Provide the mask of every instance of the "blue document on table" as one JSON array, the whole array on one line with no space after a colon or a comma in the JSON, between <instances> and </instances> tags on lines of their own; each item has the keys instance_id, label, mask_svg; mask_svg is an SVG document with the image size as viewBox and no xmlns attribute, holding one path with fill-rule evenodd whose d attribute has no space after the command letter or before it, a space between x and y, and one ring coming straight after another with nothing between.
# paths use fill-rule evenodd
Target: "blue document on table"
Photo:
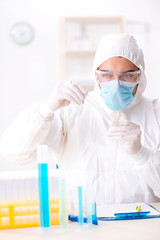
<instances>
[{"instance_id":1,"label":"blue document on table","mask_svg":"<svg viewBox=\"0 0 160 240\"><path fill-rule=\"evenodd\" d=\"M138 202L134 203L116 204L103 204L97 205L97 212L98 220L105 221L124 220L142 219L153 218L160 218L160 210L159 212L156 208L149 204L141 202ZM142 207L141 208L139 212L136 212L136 207L138 206Z\"/></svg>"}]
</instances>

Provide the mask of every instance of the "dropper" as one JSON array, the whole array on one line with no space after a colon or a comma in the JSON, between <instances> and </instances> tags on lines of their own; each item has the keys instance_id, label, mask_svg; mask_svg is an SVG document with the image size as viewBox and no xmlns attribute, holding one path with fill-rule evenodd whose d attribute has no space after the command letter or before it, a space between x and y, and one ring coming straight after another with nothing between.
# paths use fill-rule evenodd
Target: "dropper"
<instances>
[{"instance_id":1,"label":"dropper","mask_svg":"<svg viewBox=\"0 0 160 240\"><path fill-rule=\"evenodd\" d=\"M89 103L93 106L93 107L99 111L101 115L102 115L106 118L111 121L111 119L109 115L96 101L89 95L86 95L88 96L84 99Z\"/></svg>"}]
</instances>

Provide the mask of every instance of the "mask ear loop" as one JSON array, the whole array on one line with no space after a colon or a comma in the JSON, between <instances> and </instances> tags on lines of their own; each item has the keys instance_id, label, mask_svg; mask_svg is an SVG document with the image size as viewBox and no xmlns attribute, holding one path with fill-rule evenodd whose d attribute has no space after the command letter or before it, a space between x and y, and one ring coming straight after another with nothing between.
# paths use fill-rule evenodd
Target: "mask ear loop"
<instances>
[{"instance_id":1,"label":"mask ear loop","mask_svg":"<svg viewBox=\"0 0 160 240\"><path fill-rule=\"evenodd\" d=\"M137 84L139 84L141 76L141 70L139 68L138 79Z\"/></svg>"},{"instance_id":2,"label":"mask ear loop","mask_svg":"<svg viewBox=\"0 0 160 240\"><path fill-rule=\"evenodd\" d=\"M140 82L141 74L141 70L139 68L139 73L137 73L138 75L138 80L135 86L138 86L136 88L134 96L135 95L136 95L137 90ZM134 91L134 90L133 89L133 91ZM132 92L132 94L133 94L133 93Z\"/></svg>"},{"instance_id":3,"label":"mask ear loop","mask_svg":"<svg viewBox=\"0 0 160 240\"><path fill-rule=\"evenodd\" d=\"M136 93L139 85L139 82L140 82L140 77L141 77L141 70L139 69L139 73L138 73L139 75L138 75L138 80L135 86L137 86L134 94L133 94L133 92L132 93L133 95L136 95ZM134 91L134 90L133 90Z\"/></svg>"}]
</instances>

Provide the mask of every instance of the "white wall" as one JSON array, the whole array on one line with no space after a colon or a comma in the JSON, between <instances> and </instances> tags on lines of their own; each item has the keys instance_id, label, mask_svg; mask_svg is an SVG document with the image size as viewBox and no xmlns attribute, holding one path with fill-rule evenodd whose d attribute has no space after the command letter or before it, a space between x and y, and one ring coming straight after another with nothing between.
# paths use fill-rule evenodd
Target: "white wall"
<instances>
[{"instance_id":1,"label":"white wall","mask_svg":"<svg viewBox=\"0 0 160 240\"><path fill-rule=\"evenodd\" d=\"M124 0L93 0L61 0L57 1L49 0L0 0L0 108L1 112L0 125L0 135L18 113L28 105L37 100L42 100L46 98L51 91L59 77L58 54L58 21L61 16L96 16L119 15L124 15L127 20L141 21L149 23L150 29L150 33L147 37L147 41L148 46L144 48L146 63L146 71L148 78L148 86L146 90L145 95L151 98L159 98L160 75L159 68L160 38L160 19L159 15L160 11L160 0L136 0L132 1ZM19 46L13 43L10 37L10 30L13 25L21 21L25 21L31 24L34 28L36 33L34 41L29 46ZM1 159L0 162L0 170L13 169L18 167Z\"/></svg>"}]
</instances>

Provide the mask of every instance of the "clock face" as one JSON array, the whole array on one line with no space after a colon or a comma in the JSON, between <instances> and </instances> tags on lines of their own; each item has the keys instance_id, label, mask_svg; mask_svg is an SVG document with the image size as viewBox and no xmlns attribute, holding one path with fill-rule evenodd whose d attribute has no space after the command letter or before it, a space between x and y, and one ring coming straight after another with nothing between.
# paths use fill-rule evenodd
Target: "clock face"
<instances>
[{"instance_id":1,"label":"clock face","mask_svg":"<svg viewBox=\"0 0 160 240\"><path fill-rule=\"evenodd\" d=\"M11 37L16 44L25 45L29 44L33 39L34 37L34 31L32 27L28 23L20 22L22 23L18 23L12 27L11 32Z\"/></svg>"}]
</instances>

